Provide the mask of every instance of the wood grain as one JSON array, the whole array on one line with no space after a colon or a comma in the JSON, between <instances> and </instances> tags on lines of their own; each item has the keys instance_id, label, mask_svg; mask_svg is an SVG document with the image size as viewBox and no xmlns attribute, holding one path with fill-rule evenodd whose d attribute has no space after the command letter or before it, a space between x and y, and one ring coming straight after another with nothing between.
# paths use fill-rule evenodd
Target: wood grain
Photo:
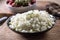
<instances>
[{"instance_id":1,"label":"wood grain","mask_svg":"<svg viewBox=\"0 0 60 40\"><path fill-rule=\"evenodd\" d=\"M0 40L60 40L60 20L57 20L53 28L49 31L43 34L39 34L30 36L27 35L25 36L21 34L18 34L9 29L7 25L7 21L1 26L0 27ZM37 7L39 10L41 7L45 7L46 4L49 4L49 2L43 2L45 1L41 2L41 1L36 3L38 4ZM11 13L11 11L7 11L5 10L7 14ZM3 11L2 13L4 13ZM7 8L6 7L6 9L7 9ZM1 15L1 14L0 13L0 15Z\"/></svg>"}]
</instances>

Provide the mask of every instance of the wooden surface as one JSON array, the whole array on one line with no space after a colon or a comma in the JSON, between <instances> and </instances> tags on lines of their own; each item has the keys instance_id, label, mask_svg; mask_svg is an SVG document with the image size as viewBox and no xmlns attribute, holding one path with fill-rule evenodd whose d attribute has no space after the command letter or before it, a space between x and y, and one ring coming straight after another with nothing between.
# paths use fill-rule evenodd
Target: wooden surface
<instances>
[{"instance_id":1,"label":"wooden surface","mask_svg":"<svg viewBox=\"0 0 60 40\"><path fill-rule=\"evenodd\" d=\"M5 22L2 26L0 26L0 40L60 40L60 20L57 20L55 25L54 25L54 28L53 28L49 31L47 33L44 33L44 34L38 34L33 36L27 36L27 35L26 36L23 36L24 35L18 34L9 29L7 26L7 22ZM0 4L1 5L0 8L1 8L0 15L2 14L3 15L3 14L12 14L12 12L10 10L8 10L8 8L2 4ZM39 4L37 5L38 7L37 7L39 9L40 7L45 7L46 4L49 4L49 2L37 2L36 4ZM2 8L1 7L2 7Z\"/></svg>"}]
</instances>

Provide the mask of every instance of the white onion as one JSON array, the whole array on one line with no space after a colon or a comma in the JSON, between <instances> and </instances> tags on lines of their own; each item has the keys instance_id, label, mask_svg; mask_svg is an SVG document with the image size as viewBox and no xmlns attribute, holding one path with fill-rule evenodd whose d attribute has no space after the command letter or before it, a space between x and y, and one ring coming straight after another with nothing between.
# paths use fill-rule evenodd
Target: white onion
<instances>
[{"instance_id":1,"label":"white onion","mask_svg":"<svg viewBox=\"0 0 60 40\"><path fill-rule=\"evenodd\" d=\"M45 11L34 10L33 10L20 14L19 13L14 16L11 17L13 18L11 18L9 23L10 23L9 27L16 30L16 31L23 32L37 32L44 31L52 27L52 26L55 22L53 21L55 20L52 15L48 14L49 13L44 10Z\"/></svg>"}]
</instances>

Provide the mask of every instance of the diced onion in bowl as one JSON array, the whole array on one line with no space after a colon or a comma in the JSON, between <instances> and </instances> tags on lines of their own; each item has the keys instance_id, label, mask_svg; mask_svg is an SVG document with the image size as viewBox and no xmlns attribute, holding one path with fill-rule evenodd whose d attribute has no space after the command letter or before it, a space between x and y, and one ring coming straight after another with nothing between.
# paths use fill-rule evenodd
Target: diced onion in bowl
<instances>
[{"instance_id":1,"label":"diced onion in bowl","mask_svg":"<svg viewBox=\"0 0 60 40\"><path fill-rule=\"evenodd\" d=\"M21 14L19 13L11 17L9 24L9 26L10 28L16 30L14 31L25 32L39 32L44 31L52 27L53 24L55 24L54 20L56 19L51 15L47 13L49 12L44 11L46 10L42 11L36 10L32 10Z\"/></svg>"}]
</instances>

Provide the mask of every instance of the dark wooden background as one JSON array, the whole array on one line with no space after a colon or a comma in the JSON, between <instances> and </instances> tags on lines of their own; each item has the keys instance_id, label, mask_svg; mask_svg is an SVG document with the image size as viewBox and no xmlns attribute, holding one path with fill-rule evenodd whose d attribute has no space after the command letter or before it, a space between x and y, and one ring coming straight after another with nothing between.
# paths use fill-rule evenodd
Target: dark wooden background
<instances>
[{"instance_id":1,"label":"dark wooden background","mask_svg":"<svg viewBox=\"0 0 60 40\"><path fill-rule=\"evenodd\" d=\"M56 20L56 22L53 28L49 31L43 34L39 34L34 36L24 36L20 34L18 34L9 29L7 25L7 22L6 22L1 26L0 27L0 40L60 40L60 20ZM8 9L4 3L6 2L3 1L2 3L0 0L0 15L3 15L4 17L4 14L9 14L7 15L14 14L10 11L12 10L9 10L9 7ZM49 4L49 2L43 1L37 1L36 6L37 4L37 8L45 7L45 5Z\"/></svg>"}]
</instances>

